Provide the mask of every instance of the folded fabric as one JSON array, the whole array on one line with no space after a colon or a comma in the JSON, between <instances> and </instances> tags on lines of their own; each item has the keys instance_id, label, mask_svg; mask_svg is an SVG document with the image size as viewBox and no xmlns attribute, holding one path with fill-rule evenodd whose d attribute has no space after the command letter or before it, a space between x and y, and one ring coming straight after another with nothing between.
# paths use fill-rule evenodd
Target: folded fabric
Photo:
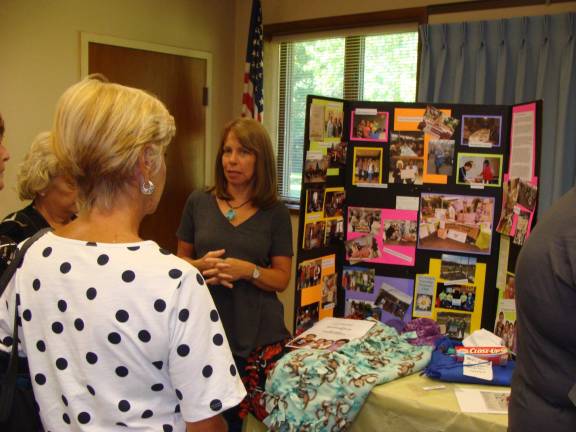
<instances>
[{"instance_id":1,"label":"folded fabric","mask_svg":"<svg viewBox=\"0 0 576 432\"><path fill-rule=\"evenodd\" d=\"M449 382L455 382L504 386L511 386L512 376L515 367L515 363L512 359L502 366L498 365L492 365L493 373L493 380L490 381L465 375L463 372L464 367L462 362L457 360L454 355L447 354L448 349L463 345L446 337L437 341L436 348L432 354L431 361L424 371L425 375L431 378Z\"/></svg>"},{"instance_id":2,"label":"folded fabric","mask_svg":"<svg viewBox=\"0 0 576 432\"><path fill-rule=\"evenodd\" d=\"M266 383L266 407L270 415L263 420L271 431L291 432L304 430L315 431L346 430L351 424L373 387L378 385L422 370L429 361L433 346L415 346L408 343L408 339L416 337L414 332L401 335L392 327L376 322L373 328L362 338L350 342L337 351L331 352L309 349L299 349L289 353L280 359Z\"/></svg>"}]
</instances>

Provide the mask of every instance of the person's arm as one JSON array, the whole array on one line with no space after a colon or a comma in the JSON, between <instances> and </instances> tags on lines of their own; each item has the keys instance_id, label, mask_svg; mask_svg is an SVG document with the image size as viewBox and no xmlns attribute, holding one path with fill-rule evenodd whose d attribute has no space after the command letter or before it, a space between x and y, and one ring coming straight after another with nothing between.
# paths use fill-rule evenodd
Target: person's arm
<instances>
[{"instance_id":1,"label":"person's arm","mask_svg":"<svg viewBox=\"0 0 576 432\"><path fill-rule=\"evenodd\" d=\"M221 415L217 415L197 422L186 422L186 432L226 432L228 429L227 425L225 421Z\"/></svg>"},{"instance_id":2,"label":"person's arm","mask_svg":"<svg viewBox=\"0 0 576 432\"><path fill-rule=\"evenodd\" d=\"M284 291L287 287L291 277L292 257L282 256L276 256L271 258L271 266L268 268L259 267L260 277L254 280L252 277L256 265L248 261L232 258L225 258L222 263L217 263L213 268L204 272L204 275L210 278L215 277L225 277L231 282L244 279L249 281L259 288L265 291L279 292Z\"/></svg>"}]
</instances>

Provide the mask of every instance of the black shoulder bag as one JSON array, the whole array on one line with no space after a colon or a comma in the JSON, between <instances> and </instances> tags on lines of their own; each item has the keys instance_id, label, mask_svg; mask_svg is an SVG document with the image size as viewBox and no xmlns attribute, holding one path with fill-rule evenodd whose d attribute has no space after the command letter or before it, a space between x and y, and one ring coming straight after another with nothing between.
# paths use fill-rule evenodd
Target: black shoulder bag
<instances>
[{"instance_id":1,"label":"black shoulder bag","mask_svg":"<svg viewBox=\"0 0 576 432\"><path fill-rule=\"evenodd\" d=\"M16 304L13 324L12 347L7 366L5 360L7 356L4 352L0 368L0 430L4 432L35 432L42 431L42 427L33 393L29 372L26 365L19 371L18 340L18 306ZM52 229L47 228L39 231L25 242L1 277L0 282L0 297L20 265L28 248L39 238Z\"/></svg>"}]
</instances>

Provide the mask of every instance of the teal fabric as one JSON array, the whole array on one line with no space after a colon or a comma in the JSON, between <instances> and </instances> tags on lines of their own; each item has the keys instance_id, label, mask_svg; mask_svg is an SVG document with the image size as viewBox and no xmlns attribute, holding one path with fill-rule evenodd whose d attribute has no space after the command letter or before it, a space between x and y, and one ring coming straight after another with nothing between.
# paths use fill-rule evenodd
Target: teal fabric
<instances>
[{"instance_id":1,"label":"teal fabric","mask_svg":"<svg viewBox=\"0 0 576 432\"><path fill-rule=\"evenodd\" d=\"M287 432L298 431L325 431L344 430L350 426L374 386L420 371L427 365L431 357L432 347L411 345L408 340L417 337L415 332L398 335L395 329L376 321L374 326L364 338L351 341L338 351L332 352L308 349L301 349L290 352L279 361L266 383L266 402L269 416L263 421L271 431Z\"/></svg>"},{"instance_id":2,"label":"teal fabric","mask_svg":"<svg viewBox=\"0 0 576 432\"><path fill-rule=\"evenodd\" d=\"M539 215L543 214L553 201L561 196L575 184L576 174L576 124L573 120L576 116L576 67L574 63L576 44L576 13L566 13L557 15L525 17L520 18L447 24L424 25L420 27L421 50L420 61L420 73L417 98L418 102L499 105L509 105L543 99L542 145L539 199Z\"/></svg>"}]
</instances>

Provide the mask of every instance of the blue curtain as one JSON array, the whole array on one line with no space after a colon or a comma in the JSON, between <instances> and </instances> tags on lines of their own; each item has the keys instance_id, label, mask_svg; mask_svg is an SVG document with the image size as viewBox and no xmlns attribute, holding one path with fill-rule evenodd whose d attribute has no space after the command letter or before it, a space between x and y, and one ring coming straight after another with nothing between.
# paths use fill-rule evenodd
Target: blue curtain
<instances>
[{"instance_id":1,"label":"blue curtain","mask_svg":"<svg viewBox=\"0 0 576 432\"><path fill-rule=\"evenodd\" d=\"M552 202L575 184L576 176L576 68L574 64L575 51L576 13L451 24L425 25L420 26L421 50L420 76L417 101L474 104L514 104L539 99L543 100L542 148L540 174L539 209L540 214L548 208Z\"/></svg>"}]
</instances>

